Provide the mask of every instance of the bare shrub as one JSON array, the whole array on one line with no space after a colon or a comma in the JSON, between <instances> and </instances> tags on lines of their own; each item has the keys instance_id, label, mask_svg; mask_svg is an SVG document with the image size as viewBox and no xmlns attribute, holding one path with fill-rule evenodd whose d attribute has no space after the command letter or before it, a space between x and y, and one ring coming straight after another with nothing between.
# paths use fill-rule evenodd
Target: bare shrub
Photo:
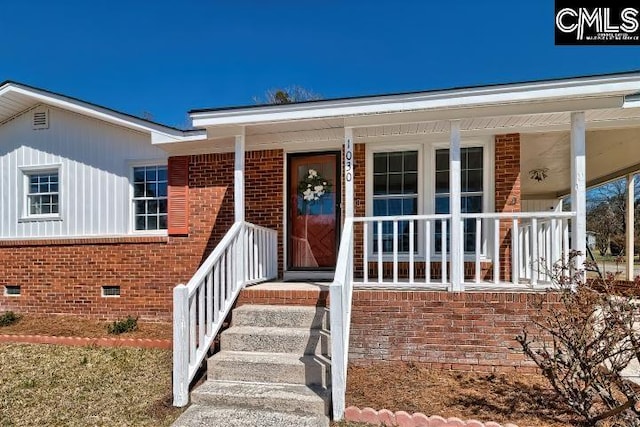
<instances>
[{"instance_id":1,"label":"bare shrub","mask_svg":"<svg viewBox=\"0 0 640 427\"><path fill-rule=\"evenodd\" d=\"M610 426L640 426L640 409L638 405L640 389L623 377L623 371L633 361L640 362L640 303L632 296L615 293L615 279L612 274L603 279L583 283L583 271L575 267L575 258L578 253L572 253L568 264L558 263L551 274L554 287L546 297L539 300L539 313L533 321L535 332L531 333L526 327L517 339L526 355L535 362L561 399L582 419L585 426L605 425Z\"/></svg>"}]
</instances>

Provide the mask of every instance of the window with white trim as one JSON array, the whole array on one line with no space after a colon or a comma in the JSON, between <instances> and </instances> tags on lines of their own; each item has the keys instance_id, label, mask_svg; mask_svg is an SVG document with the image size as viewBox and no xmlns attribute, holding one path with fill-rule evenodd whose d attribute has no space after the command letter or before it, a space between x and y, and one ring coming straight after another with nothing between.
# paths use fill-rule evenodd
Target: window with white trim
<instances>
[{"instance_id":1,"label":"window with white trim","mask_svg":"<svg viewBox=\"0 0 640 427\"><path fill-rule=\"evenodd\" d=\"M167 166L151 165L153 166L137 166L133 168L133 194L134 228L137 231L146 231L167 230L168 203L167 196L168 185L167 174Z\"/></svg>"},{"instance_id":2,"label":"window with white trim","mask_svg":"<svg viewBox=\"0 0 640 427\"><path fill-rule=\"evenodd\" d=\"M484 156L483 147L467 147L461 149L461 213L479 213L483 212L484 182ZM435 214L449 214L450 189L449 149L437 149L435 156ZM464 250L468 252L473 251L475 246L476 224L475 219L466 219L464 226ZM438 221L435 228L435 251L440 253L442 245L441 225ZM447 248L451 247L448 239Z\"/></svg>"},{"instance_id":3,"label":"window with white trim","mask_svg":"<svg viewBox=\"0 0 640 427\"><path fill-rule=\"evenodd\" d=\"M24 171L26 179L26 217L32 218L45 217L55 217L59 216L60 210L60 191L59 172L56 168L55 170L40 170Z\"/></svg>"},{"instance_id":4,"label":"window with white trim","mask_svg":"<svg viewBox=\"0 0 640 427\"><path fill-rule=\"evenodd\" d=\"M400 152L382 152L373 154L373 216L415 215L418 211L418 151L404 151ZM409 252L409 221L399 221L398 226L398 252ZM393 251L393 222L385 221L382 225L382 250L387 253ZM373 251L378 252L378 230L376 225L373 229ZM418 231L414 228L414 239Z\"/></svg>"}]
</instances>

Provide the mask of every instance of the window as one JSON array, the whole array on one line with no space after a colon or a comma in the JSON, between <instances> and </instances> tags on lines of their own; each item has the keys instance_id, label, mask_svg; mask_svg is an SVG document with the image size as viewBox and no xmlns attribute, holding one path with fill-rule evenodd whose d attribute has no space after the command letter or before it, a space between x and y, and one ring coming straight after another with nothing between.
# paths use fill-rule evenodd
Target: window
<instances>
[{"instance_id":1,"label":"window","mask_svg":"<svg viewBox=\"0 0 640 427\"><path fill-rule=\"evenodd\" d=\"M163 230L167 229L167 188L168 184L167 177L167 166L141 166L133 168L133 194L134 216L134 227L136 231L144 231Z\"/></svg>"},{"instance_id":2,"label":"window","mask_svg":"<svg viewBox=\"0 0 640 427\"><path fill-rule=\"evenodd\" d=\"M413 215L417 214L418 208L418 151L406 151L402 152L373 153L373 216ZM409 223L401 220L398 224L398 251L403 252L409 252ZM387 221L382 224L382 252L393 252L393 222ZM378 251L377 225L373 230L373 247L374 253ZM414 237L418 234L416 228Z\"/></svg>"},{"instance_id":3,"label":"window","mask_svg":"<svg viewBox=\"0 0 640 427\"><path fill-rule=\"evenodd\" d=\"M461 213L481 213L483 209L483 192L484 188L483 169L483 147L477 147L461 148ZM449 149L437 149L436 153L435 166L435 214L449 214ZM473 251L475 246L475 219L466 219L464 226L464 249L468 252ZM441 226L438 222L435 228L435 251L441 251L442 243ZM450 248L449 242L446 247Z\"/></svg>"},{"instance_id":4,"label":"window","mask_svg":"<svg viewBox=\"0 0 640 427\"><path fill-rule=\"evenodd\" d=\"M59 172L50 170L48 171L29 171L25 172L27 184L26 201L26 209L27 217L45 217L58 216L60 212L59 199Z\"/></svg>"}]
</instances>

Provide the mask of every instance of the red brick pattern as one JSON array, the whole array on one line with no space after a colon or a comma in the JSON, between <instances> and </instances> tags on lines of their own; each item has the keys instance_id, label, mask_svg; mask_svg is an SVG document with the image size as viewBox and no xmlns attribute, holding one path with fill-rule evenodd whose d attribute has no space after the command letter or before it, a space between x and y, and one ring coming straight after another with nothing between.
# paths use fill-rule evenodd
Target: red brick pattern
<instances>
[{"instance_id":1,"label":"red brick pattern","mask_svg":"<svg viewBox=\"0 0 640 427\"><path fill-rule=\"evenodd\" d=\"M234 153L189 156L189 236L171 237L132 237L14 241L0 242L0 309L31 313L71 314L102 319L113 319L131 315L144 319L171 320L173 286L179 283L186 283L233 223L233 177ZM279 233L279 256L282 257L282 200L283 150L246 152L246 219L259 225L277 229ZM120 298L102 298L101 287L105 285L119 285L122 292ZM3 285L21 285L21 296L4 296Z\"/></svg>"},{"instance_id":2,"label":"red brick pattern","mask_svg":"<svg viewBox=\"0 0 640 427\"><path fill-rule=\"evenodd\" d=\"M355 290L353 297L350 349L350 362L358 365L378 362L391 363L399 361L424 363L433 368L475 371L504 371L517 370L527 372L536 372L535 366L525 359L515 338L525 325L531 325L531 319L538 311L540 299L547 304L554 297L550 295L530 293L453 292L373 290Z\"/></svg>"},{"instance_id":3,"label":"red brick pattern","mask_svg":"<svg viewBox=\"0 0 640 427\"><path fill-rule=\"evenodd\" d=\"M351 406L345 409L344 417L346 421L366 423L371 425L393 427L391 426L404 427L502 427L501 425L493 422L484 423L474 420L465 421L454 417L446 419L439 416L433 416L427 417L425 414L419 413L410 414L404 411L393 412L386 409L382 409L377 411L372 408L365 408L361 409L355 406ZM504 427L518 427L513 424L505 424Z\"/></svg>"},{"instance_id":4,"label":"red brick pattern","mask_svg":"<svg viewBox=\"0 0 640 427\"><path fill-rule=\"evenodd\" d=\"M280 305L313 306L324 307L328 306L329 294L329 290L275 290L253 289L250 287L241 291L236 305L239 306L248 304L265 305Z\"/></svg>"},{"instance_id":5,"label":"red brick pattern","mask_svg":"<svg viewBox=\"0 0 640 427\"><path fill-rule=\"evenodd\" d=\"M520 134L515 134L495 135L495 212L521 212L521 186L520 163ZM511 223L503 220L500 225L500 270L501 280L506 281L511 280Z\"/></svg>"}]
</instances>

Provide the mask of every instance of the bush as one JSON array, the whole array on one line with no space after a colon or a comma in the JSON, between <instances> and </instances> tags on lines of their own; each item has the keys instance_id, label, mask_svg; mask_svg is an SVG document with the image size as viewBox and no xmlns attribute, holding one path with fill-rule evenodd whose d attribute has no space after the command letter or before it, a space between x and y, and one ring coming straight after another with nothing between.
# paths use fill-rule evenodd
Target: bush
<instances>
[{"instance_id":1,"label":"bush","mask_svg":"<svg viewBox=\"0 0 640 427\"><path fill-rule=\"evenodd\" d=\"M640 305L634 297L616 294L614 287L615 279L611 274L600 280L584 283L582 270L574 267L575 252L567 265L556 265L552 274L552 280L556 286L555 293L549 300L558 302L539 306L538 315L533 321L537 328L535 336L531 336L525 328L522 334L516 338L521 345L525 354L537 364L560 398L572 411L581 417L585 426L595 426L607 419L610 426L640 426L640 390L628 382L623 373L630 363L640 360L640 331L637 326L640 319Z\"/></svg>"},{"instance_id":2,"label":"bush","mask_svg":"<svg viewBox=\"0 0 640 427\"><path fill-rule=\"evenodd\" d=\"M8 311L0 315L0 327L9 326L15 323L20 320L21 316L17 314L12 311Z\"/></svg>"},{"instance_id":3,"label":"bush","mask_svg":"<svg viewBox=\"0 0 640 427\"><path fill-rule=\"evenodd\" d=\"M137 322L138 318L135 318L129 315L126 319L122 320L115 321L111 324L107 325L107 330L109 334L117 335L137 330Z\"/></svg>"}]
</instances>

